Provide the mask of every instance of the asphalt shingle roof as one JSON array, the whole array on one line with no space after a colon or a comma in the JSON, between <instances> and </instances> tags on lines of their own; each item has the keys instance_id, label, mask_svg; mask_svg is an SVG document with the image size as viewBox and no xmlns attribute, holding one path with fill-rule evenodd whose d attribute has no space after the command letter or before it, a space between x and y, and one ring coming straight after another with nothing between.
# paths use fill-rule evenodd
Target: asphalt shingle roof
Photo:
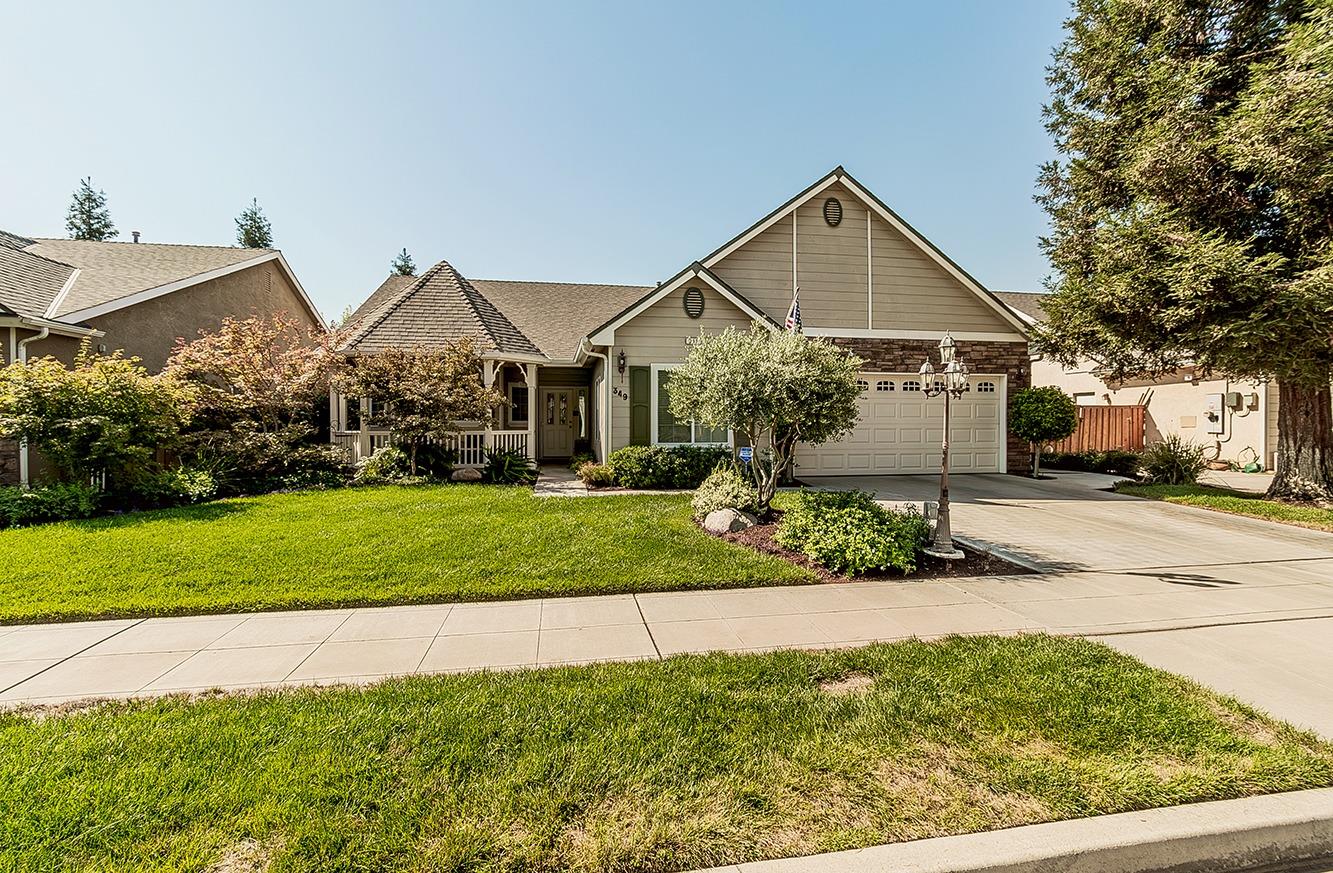
<instances>
[{"instance_id":1,"label":"asphalt shingle roof","mask_svg":"<svg viewBox=\"0 0 1333 873\"><path fill-rule=\"evenodd\" d=\"M146 290L196 276L217 269L234 265L272 253L273 249L121 242L104 242L58 239L38 239L24 251L80 269L80 274L68 294L53 314L55 318Z\"/></svg>"},{"instance_id":2,"label":"asphalt shingle roof","mask_svg":"<svg viewBox=\"0 0 1333 873\"><path fill-rule=\"evenodd\" d=\"M74 272L74 267L51 260L25 250L0 244L0 312L30 317L43 317L47 309Z\"/></svg>"},{"instance_id":3,"label":"asphalt shingle roof","mask_svg":"<svg viewBox=\"0 0 1333 873\"><path fill-rule=\"evenodd\" d=\"M1041 301L1048 295L1041 292L995 291L993 295L1010 308L1039 322L1045 322L1047 317Z\"/></svg>"},{"instance_id":4,"label":"asphalt shingle roof","mask_svg":"<svg viewBox=\"0 0 1333 873\"><path fill-rule=\"evenodd\" d=\"M550 359L569 360L576 356L578 343L595 328L647 294L653 288L644 286L496 280L473 280L472 284L491 301Z\"/></svg>"},{"instance_id":5,"label":"asphalt shingle roof","mask_svg":"<svg viewBox=\"0 0 1333 873\"><path fill-rule=\"evenodd\" d=\"M379 302L371 308L369 299L358 311L365 310L342 344L346 350L375 351L391 347L435 347L466 336L478 339L486 346L499 351L535 356L542 353L505 315L447 262L441 261L405 287L396 290L386 282L371 297L380 296Z\"/></svg>"}]
</instances>

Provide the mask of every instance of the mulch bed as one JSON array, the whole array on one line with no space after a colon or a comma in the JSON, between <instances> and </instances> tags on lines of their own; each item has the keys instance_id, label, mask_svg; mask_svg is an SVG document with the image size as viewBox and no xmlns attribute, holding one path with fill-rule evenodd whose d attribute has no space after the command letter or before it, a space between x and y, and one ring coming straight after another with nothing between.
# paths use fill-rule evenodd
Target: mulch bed
<instances>
[{"instance_id":1,"label":"mulch bed","mask_svg":"<svg viewBox=\"0 0 1333 873\"><path fill-rule=\"evenodd\" d=\"M900 580L1029 574L1031 570L984 552L980 552L960 546L966 557L958 560L948 560L922 555L914 572L908 574L894 573L870 573L855 577L833 572L818 564L802 553L784 548L773 541L779 525L775 522L755 526L743 531L721 534L722 539L768 554L777 556L817 574L822 582L840 583L864 580Z\"/></svg>"}]
</instances>

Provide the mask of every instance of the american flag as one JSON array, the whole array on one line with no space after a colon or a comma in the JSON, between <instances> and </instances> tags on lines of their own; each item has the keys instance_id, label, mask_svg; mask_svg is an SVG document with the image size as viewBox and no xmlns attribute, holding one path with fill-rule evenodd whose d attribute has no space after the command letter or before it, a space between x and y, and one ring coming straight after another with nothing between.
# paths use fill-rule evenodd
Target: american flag
<instances>
[{"instance_id":1,"label":"american flag","mask_svg":"<svg viewBox=\"0 0 1333 873\"><path fill-rule=\"evenodd\" d=\"M802 329L801 320L801 314L799 300L799 286L797 286L794 291L793 299L786 316L785 325L785 329L794 332L800 333Z\"/></svg>"}]
</instances>

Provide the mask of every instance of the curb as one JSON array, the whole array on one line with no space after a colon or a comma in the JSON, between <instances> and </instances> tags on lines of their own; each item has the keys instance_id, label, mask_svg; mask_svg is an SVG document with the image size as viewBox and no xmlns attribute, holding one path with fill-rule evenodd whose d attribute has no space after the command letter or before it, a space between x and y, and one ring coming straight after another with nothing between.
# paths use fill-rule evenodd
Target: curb
<instances>
[{"instance_id":1,"label":"curb","mask_svg":"<svg viewBox=\"0 0 1333 873\"><path fill-rule=\"evenodd\" d=\"M1319 789L1204 803L1012 828L998 831L937 838L806 857L744 863L695 873L962 873L1216 873L1333 858L1333 789Z\"/></svg>"}]
</instances>

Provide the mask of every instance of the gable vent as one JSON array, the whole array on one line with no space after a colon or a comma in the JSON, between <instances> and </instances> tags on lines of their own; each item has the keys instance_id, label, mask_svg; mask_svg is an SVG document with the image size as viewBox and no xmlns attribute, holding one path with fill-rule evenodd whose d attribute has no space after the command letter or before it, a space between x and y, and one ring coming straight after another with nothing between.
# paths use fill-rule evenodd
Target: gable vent
<instances>
[{"instance_id":1,"label":"gable vent","mask_svg":"<svg viewBox=\"0 0 1333 873\"><path fill-rule=\"evenodd\" d=\"M835 198L828 198L823 205L823 213L826 223L832 227L836 227L842 221L842 206L839 200Z\"/></svg>"},{"instance_id":2,"label":"gable vent","mask_svg":"<svg viewBox=\"0 0 1333 873\"><path fill-rule=\"evenodd\" d=\"M696 319L700 318L704 310L704 297L702 291L696 287L688 287L684 293L683 300L683 307L685 312L689 318Z\"/></svg>"}]
</instances>

